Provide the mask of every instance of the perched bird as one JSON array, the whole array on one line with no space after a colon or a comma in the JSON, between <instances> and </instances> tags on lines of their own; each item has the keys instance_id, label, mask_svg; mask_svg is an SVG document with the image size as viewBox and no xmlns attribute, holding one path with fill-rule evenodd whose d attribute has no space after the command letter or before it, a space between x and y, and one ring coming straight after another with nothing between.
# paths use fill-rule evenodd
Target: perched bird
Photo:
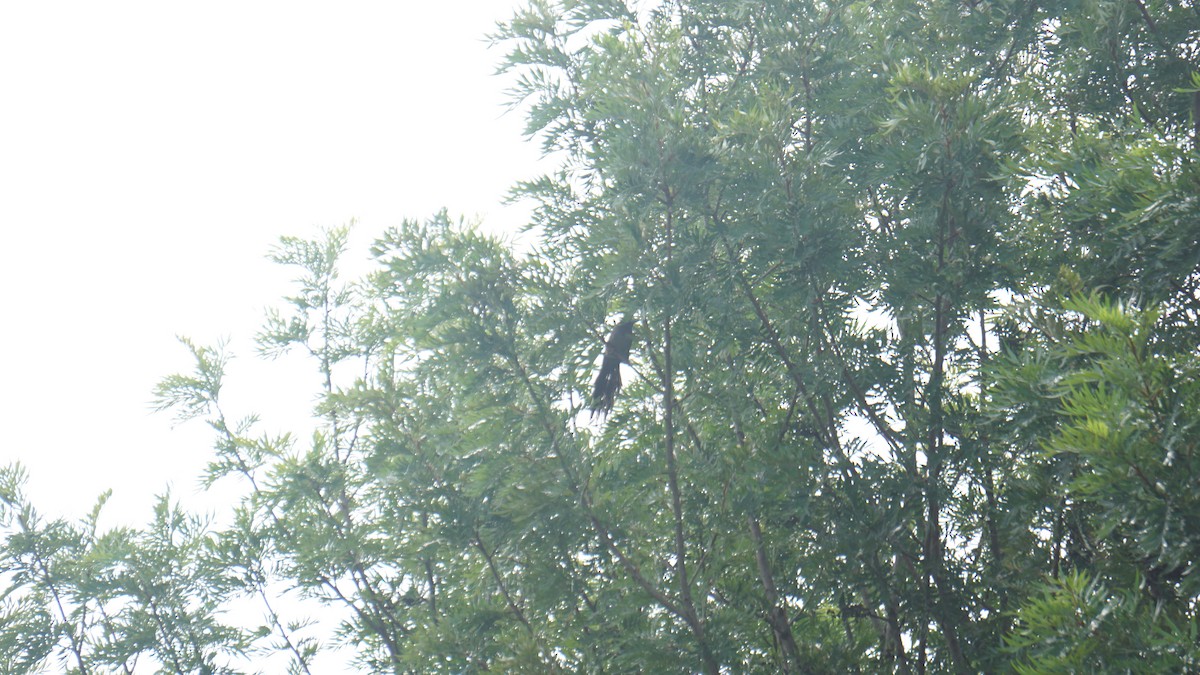
<instances>
[{"instance_id":1,"label":"perched bird","mask_svg":"<svg viewBox=\"0 0 1200 675\"><path fill-rule=\"evenodd\" d=\"M615 398L621 388L620 364L629 362L629 355L633 340L633 327L635 322L631 319L626 319L616 326L606 342L602 365L594 383L591 406L591 414L593 418L598 414L606 415L612 410Z\"/></svg>"}]
</instances>

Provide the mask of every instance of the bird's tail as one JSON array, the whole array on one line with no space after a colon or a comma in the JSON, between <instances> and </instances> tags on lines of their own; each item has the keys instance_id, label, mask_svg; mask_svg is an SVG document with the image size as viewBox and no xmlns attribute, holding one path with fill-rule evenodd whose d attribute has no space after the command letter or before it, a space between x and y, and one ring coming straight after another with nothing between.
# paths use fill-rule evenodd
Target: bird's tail
<instances>
[{"instance_id":1,"label":"bird's tail","mask_svg":"<svg viewBox=\"0 0 1200 675\"><path fill-rule=\"evenodd\" d=\"M591 405L591 415L593 419L597 414L604 416L611 412L616 397L622 386L620 371L620 362L616 359L606 357L594 384Z\"/></svg>"}]
</instances>

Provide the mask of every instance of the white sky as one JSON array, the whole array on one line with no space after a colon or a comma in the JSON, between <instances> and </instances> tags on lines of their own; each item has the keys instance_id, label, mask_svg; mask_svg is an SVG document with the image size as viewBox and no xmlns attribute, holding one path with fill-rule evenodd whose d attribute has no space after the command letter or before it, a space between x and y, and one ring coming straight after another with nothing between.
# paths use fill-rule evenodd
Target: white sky
<instances>
[{"instance_id":1,"label":"white sky","mask_svg":"<svg viewBox=\"0 0 1200 675\"><path fill-rule=\"evenodd\" d=\"M266 309L286 291L290 273L263 257L280 235L314 236L318 228L358 220L353 255L363 256L372 237L405 217L423 218L444 206L508 231L521 226L525 209L500 205L511 184L538 172L536 143L524 141L522 116L503 112L505 81L491 75L504 54L481 39L519 3L508 0L451 0L425 3L349 2L50 2L0 3L0 285L4 294L0 342L0 465L20 460L32 473L28 493L47 516L81 517L103 489L114 488L106 522L140 524L150 520L152 498L169 484L185 505L208 507L195 482L210 453L210 432L198 421L176 428L168 415L150 413L151 388L162 376L191 369L177 333L209 344L226 335L238 360L226 384L232 417L261 411L265 430L281 431L308 414L318 382L315 368L293 362L259 363L250 343Z\"/></svg>"}]
</instances>

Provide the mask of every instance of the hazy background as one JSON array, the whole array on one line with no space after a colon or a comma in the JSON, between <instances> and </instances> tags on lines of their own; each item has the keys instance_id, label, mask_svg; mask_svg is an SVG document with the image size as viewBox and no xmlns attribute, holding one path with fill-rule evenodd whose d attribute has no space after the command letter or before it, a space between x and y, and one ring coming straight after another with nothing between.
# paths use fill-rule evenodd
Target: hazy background
<instances>
[{"instance_id":1,"label":"hazy background","mask_svg":"<svg viewBox=\"0 0 1200 675\"><path fill-rule=\"evenodd\" d=\"M105 488L115 490L104 523L147 523L153 497L169 486L186 506L216 509L221 497L200 494L196 479L210 455L211 432L200 422L175 427L171 416L150 412L151 389L162 376L192 367L177 333L208 345L226 336L235 357L226 385L229 417L259 412L264 430L281 431L304 425L319 381L315 367L297 359L263 363L250 342L267 308L286 292L290 272L263 257L281 235L314 236L320 227L357 221L351 258L364 259L371 238L406 217L423 218L442 208L483 219L493 230L516 231L526 210L500 204L514 181L537 173L537 147L522 138L523 119L503 112L505 81L492 75L504 52L482 39L520 3L503 0L453 0L439 3L359 2L9 2L0 4L0 282L3 293L0 345L0 464L20 461L30 470L29 494L47 516L82 517Z\"/></svg>"}]
</instances>

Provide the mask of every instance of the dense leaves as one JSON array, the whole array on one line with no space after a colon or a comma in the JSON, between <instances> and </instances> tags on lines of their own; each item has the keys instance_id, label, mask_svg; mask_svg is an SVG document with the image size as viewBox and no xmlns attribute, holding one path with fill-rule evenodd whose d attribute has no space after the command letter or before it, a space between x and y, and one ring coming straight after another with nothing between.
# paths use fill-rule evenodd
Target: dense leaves
<instances>
[{"instance_id":1,"label":"dense leaves","mask_svg":"<svg viewBox=\"0 0 1200 675\"><path fill-rule=\"evenodd\" d=\"M236 670L268 653L305 673L338 644L365 670L397 672L1186 672L1200 667L1195 566L1200 555L1199 189L1196 161L1200 16L1190 2L751 2L710 0L630 6L618 1L534 2L498 31L519 106L560 169L516 188L534 207L531 248L514 248L444 213L391 228L373 245L374 272L352 283L339 276L347 231L283 240L273 259L298 271L296 295L269 316L259 341L266 356L301 350L319 366L318 430L309 441L262 433L254 416L231 422L221 404L224 352L191 344L196 373L166 378L156 393L162 406L212 425L217 450L205 481L239 481L247 495L221 527L205 526L164 499L147 529L107 531L39 519L20 495L20 469L4 472L4 645L20 668L133 669L138 660L184 672ZM637 337L608 417L589 415L592 385L613 327L634 320ZM234 601L261 605L261 627L222 612ZM310 623L294 610L297 603L337 609Z\"/></svg>"}]
</instances>

